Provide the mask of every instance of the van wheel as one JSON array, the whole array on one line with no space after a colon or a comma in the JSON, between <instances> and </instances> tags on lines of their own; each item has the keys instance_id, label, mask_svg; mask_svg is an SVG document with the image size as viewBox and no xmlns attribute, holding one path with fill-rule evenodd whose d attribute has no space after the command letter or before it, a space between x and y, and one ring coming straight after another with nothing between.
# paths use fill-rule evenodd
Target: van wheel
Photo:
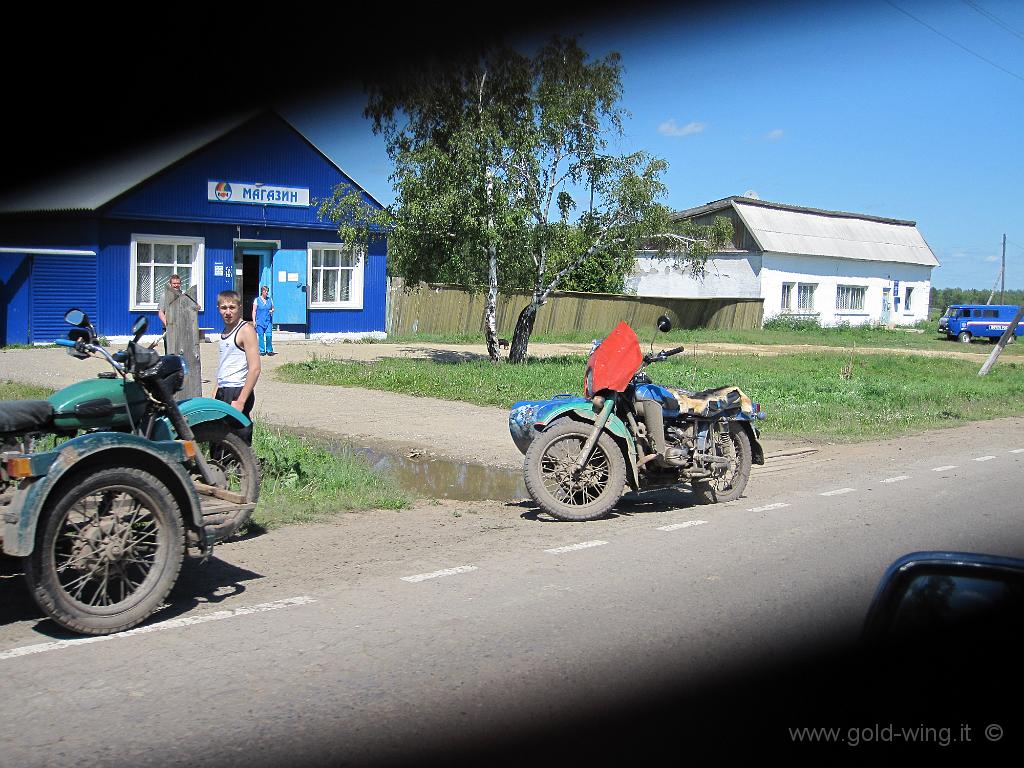
<instances>
[{"instance_id":1,"label":"van wheel","mask_svg":"<svg viewBox=\"0 0 1024 768\"><path fill-rule=\"evenodd\" d=\"M960 342L965 343L970 343L972 339L971 333L967 331L961 331L957 338Z\"/></svg>"}]
</instances>

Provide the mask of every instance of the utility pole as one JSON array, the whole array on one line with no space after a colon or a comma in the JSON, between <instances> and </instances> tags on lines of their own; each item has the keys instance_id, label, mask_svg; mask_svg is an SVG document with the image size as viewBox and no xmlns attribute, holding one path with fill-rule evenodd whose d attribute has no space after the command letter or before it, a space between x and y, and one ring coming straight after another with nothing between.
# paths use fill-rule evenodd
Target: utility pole
<instances>
[{"instance_id":1,"label":"utility pole","mask_svg":"<svg viewBox=\"0 0 1024 768\"><path fill-rule=\"evenodd\" d=\"M1000 301L1001 306L1004 302L1005 276L1005 260L1006 236L1004 232L1002 243L1002 253L1001 274Z\"/></svg>"}]
</instances>

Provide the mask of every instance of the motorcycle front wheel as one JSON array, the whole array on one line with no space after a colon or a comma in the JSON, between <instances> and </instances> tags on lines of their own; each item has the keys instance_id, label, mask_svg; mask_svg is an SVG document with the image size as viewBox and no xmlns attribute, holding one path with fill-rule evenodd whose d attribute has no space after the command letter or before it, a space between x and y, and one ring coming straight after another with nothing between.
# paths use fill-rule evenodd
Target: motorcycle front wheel
<instances>
[{"instance_id":1,"label":"motorcycle front wheel","mask_svg":"<svg viewBox=\"0 0 1024 768\"><path fill-rule=\"evenodd\" d=\"M177 579L184 553L184 527L178 505L165 485L153 475L139 469L120 467L106 469L69 479L56 499L51 500L39 521L33 553L25 558L26 576L31 593L42 611L63 627L83 634L103 635L125 630L143 621L161 605Z\"/></svg>"},{"instance_id":2,"label":"motorcycle front wheel","mask_svg":"<svg viewBox=\"0 0 1024 768\"><path fill-rule=\"evenodd\" d=\"M207 463L213 471L217 487L239 493L250 503L258 500L261 481L261 475L258 461L250 445L235 433L224 429L210 428L200 425L193 429L194 435ZM213 523L236 532L242 529L250 521L253 509L235 511L227 515L221 512ZM192 474L195 480L200 480L201 476L197 472Z\"/></svg>"},{"instance_id":3,"label":"motorcycle front wheel","mask_svg":"<svg viewBox=\"0 0 1024 768\"><path fill-rule=\"evenodd\" d=\"M594 520L607 515L622 495L626 480L625 461L617 444L606 432L602 432L587 465L577 472L574 463L592 431L592 425L565 419L551 426L536 437L527 450L524 467L525 483L532 498L544 511L562 521L585 521Z\"/></svg>"},{"instance_id":4,"label":"motorcycle front wheel","mask_svg":"<svg viewBox=\"0 0 1024 768\"><path fill-rule=\"evenodd\" d=\"M718 503L732 501L741 497L749 478L752 461L752 453L748 435L740 425L733 425L726 431L714 433L717 446L716 454L730 459L730 466L719 469L711 479L692 482L692 489L701 503Z\"/></svg>"}]
</instances>

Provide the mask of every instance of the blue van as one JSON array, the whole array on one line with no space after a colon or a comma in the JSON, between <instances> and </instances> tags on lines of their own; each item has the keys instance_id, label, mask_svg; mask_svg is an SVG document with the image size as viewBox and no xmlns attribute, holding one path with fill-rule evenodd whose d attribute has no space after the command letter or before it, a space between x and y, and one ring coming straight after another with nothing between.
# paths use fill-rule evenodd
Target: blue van
<instances>
[{"instance_id":1,"label":"blue van","mask_svg":"<svg viewBox=\"0 0 1024 768\"><path fill-rule=\"evenodd\" d=\"M968 343L975 337L987 337L994 341L999 338L1016 315L1019 309L1018 305L984 305L966 304L949 306L938 322L938 332L950 338L958 338L961 342ZM1014 336L1021 336L1024 332L1024 319L1018 323Z\"/></svg>"}]
</instances>

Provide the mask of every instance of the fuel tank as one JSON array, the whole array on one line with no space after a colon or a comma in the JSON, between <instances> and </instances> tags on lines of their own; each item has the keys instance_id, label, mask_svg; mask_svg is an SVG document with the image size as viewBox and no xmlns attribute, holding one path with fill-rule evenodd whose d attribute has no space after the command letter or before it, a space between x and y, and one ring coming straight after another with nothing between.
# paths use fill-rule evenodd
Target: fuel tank
<instances>
[{"instance_id":1,"label":"fuel tank","mask_svg":"<svg viewBox=\"0 0 1024 768\"><path fill-rule=\"evenodd\" d=\"M129 429L131 425L128 418L128 405L130 404L132 420L136 422L144 413L148 398L142 388L135 381L104 377L81 381L55 392L47 399L54 408L54 425L58 430L107 429Z\"/></svg>"}]
</instances>

